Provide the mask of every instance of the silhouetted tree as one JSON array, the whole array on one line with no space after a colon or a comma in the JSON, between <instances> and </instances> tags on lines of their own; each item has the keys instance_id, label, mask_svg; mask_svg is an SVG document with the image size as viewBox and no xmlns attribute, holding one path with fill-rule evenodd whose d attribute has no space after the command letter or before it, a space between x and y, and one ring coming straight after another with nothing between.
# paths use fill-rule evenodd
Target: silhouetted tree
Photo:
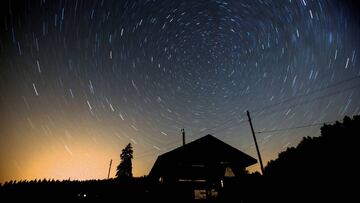
<instances>
[{"instance_id":1,"label":"silhouetted tree","mask_svg":"<svg viewBox=\"0 0 360 203\"><path fill-rule=\"evenodd\" d=\"M120 155L121 161L119 165L117 167L116 177L119 178L131 178L133 177L132 172L132 167L133 151L131 143L129 143L122 151L122 152Z\"/></svg>"}]
</instances>

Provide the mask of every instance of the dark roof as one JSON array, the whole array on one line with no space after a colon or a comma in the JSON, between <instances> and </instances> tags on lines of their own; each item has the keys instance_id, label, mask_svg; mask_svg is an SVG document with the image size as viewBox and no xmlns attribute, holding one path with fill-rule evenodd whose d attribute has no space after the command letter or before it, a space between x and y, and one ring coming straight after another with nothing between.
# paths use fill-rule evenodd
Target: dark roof
<instances>
[{"instance_id":1,"label":"dark roof","mask_svg":"<svg viewBox=\"0 0 360 203\"><path fill-rule=\"evenodd\" d=\"M246 167L256 163L258 161L252 157L229 145L211 135L207 135L185 145L163 154L158 157L152 169L149 174L149 176L158 177L165 175L169 175L172 176L180 170L184 172L189 170L193 173L198 173L195 171L205 171L209 166L224 165L230 165L237 170L239 169L243 169ZM183 166L193 166L191 169ZM214 167L209 167L213 170L214 170ZM201 167L202 165L207 167Z\"/></svg>"}]
</instances>

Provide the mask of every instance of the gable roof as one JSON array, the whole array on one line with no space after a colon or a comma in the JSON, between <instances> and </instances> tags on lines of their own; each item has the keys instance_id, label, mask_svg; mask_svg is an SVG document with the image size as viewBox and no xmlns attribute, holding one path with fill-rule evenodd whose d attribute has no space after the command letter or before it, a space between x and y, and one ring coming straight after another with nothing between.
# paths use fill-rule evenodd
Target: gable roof
<instances>
[{"instance_id":1,"label":"gable roof","mask_svg":"<svg viewBox=\"0 0 360 203\"><path fill-rule=\"evenodd\" d=\"M207 166L225 164L229 164L238 169L247 167L253 164L257 163L257 160L250 156L233 147L218 139L211 135L207 135L203 137L196 140L185 145L163 154L158 157L152 169L149 174L149 176L159 176L162 174L172 174L171 170L179 170L179 167L186 165L189 166L196 166L205 165Z\"/></svg>"}]
</instances>

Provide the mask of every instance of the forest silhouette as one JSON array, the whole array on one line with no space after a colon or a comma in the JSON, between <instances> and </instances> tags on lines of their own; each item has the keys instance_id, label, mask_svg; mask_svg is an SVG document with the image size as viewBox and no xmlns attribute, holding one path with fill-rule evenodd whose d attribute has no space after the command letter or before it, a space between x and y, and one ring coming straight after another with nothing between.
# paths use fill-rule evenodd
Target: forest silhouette
<instances>
[{"instance_id":1,"label":"forest silhouette","mask_svg":"<svg viewBox=\"0 0 360 203\"><path fill-rule=\"evenodd\" d=\"M291 147L280 153L277 159L271 161L266 165L263 176L257 172L252 174L246 173L236 178L226 187L222 188L217 199L207 200L201 200L201 202L296 202L333 201L338 200L345 202L358 199L356 189L359 182L357 157L359 147L358 138L360 134L360 115L352 118L346 116L343 121L321 127L321 135L317 137L304 137L296 147ZM33 201L81 201L102 202L106 200L173 202L198 202L182 194L186 186L163 184L152 180L145 176L143 177L123 178L119 177L115 179L82 181L72 180L35 180L9 181L0 186L1 202L22 200Z\"/></svg>"}]
</instances>

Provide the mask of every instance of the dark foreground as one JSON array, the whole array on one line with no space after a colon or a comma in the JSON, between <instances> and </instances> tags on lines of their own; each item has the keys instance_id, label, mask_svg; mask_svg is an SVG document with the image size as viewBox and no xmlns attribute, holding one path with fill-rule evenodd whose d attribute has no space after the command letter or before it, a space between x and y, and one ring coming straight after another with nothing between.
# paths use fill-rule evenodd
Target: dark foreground
<instances>
[{"instance_id":1,"label":"dark foreground","mask_svg":"<svg viewBox=\"0 0 360 203\"><path fill-rule=\"evenodd\" d=\"M215 197L206 200L200 199L194 199L193 186L184 184L180 185L160 184L152 183L145 178L139 178L125 181L113 180L73 181L42 181L20 182L15 184L9 183L2 186L0 192L1 202L32 201L56 202L60 201L73 202L102 202L115 200L119 202L131 201L132 202L228 202L323 202L337 200L342 202L353 201L358 202L359 198L355 194L356 187L349 185L358 181L346 179L336 179L321 180L315 178L311 181L306 177L303 182L300 177L296 180L272 180L258 174L252 174L235 181L225 182L224 187L219 189Z\"/></svg>"},{"instance_id":2,"label":"dark foreground","mask_svg":"<svg viewBox=\"0 0 360 203\"><path fill-rule=\"evenodd\" d=\"M224 178L222 183L218 180L207 180L209 183L187 182L159 183L146 177L123 180L112 179L108 180L74 181L49 181L45 180L39 181L8 182L0 186L0 202L7 202L25 201L46 202L104 202L112 200L119 202L240 202L244 203L259 202L360 202L359 189L359 175L360 168L358 163L360 127L360 116L354 116L353 118L345 117L342 122L337 122L332 125L324 125L321 129L321 137L305 137L297 147L289 148L285 151L280 153L277 159L267 164L264 175L257 174L244 174L240 177L232 178Z\"/></svg>"}]
</instances>

